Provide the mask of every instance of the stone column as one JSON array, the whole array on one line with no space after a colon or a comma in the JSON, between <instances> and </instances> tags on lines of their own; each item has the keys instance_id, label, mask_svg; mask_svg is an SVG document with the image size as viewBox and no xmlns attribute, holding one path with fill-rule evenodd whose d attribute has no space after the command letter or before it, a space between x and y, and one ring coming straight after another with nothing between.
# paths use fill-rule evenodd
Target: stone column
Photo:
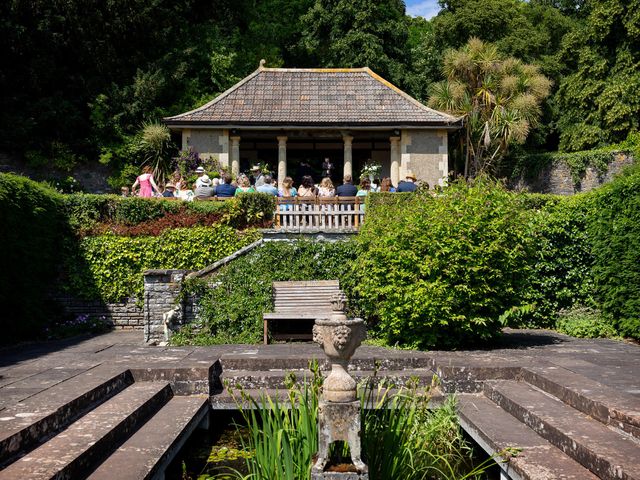
<instances>
[{"instance_id":1,"label":"stone column","mask_svg":"<svg viewBox=\"0 0 640 480\"><path fill-rule=\"evenodd\" d=\"M286 144L287 140L287 136L277 136L278 144L278 182L278 187L282 189L282 183L284 179L287 175L287 149Z\"/></svg>"},{"instance_id":2,"label":"stone column","mask_svg":"<svg viewBox=\"0 0 640 480\"><path fill-rule=\"evenodd\" d=\"M390 139L391 146L390 147L390 160L391 164L390 169L390 175L392 183L395 187L398 185L400 178L400 163L401 159L400 140L400 136L391 136Z\"/></svg>"},{"instance_id":3,"label":"stone column","mask_svg":"<svg viewBox=\"0 0 640 480\"><path fill-rule=\"evenodd\" d=\"M240 171L240 147L239 149L240 136L230 136L231 146L230 150L231 162L231 174L235 176L239 175Z\"/></svg>"},{"instance_id":4,"label":"stone column","mask_svg":"<svg viewBox=\"0 0 640 480\"><path fill-rule=\"evenodd\" d=\"M353 137L349 135L343 135L344 147L344 168L343 175L345 176L349 175L353 176L352 157L352 145ZM358 182L354 178L354 184Z\"/></svg>"}]
</instances>

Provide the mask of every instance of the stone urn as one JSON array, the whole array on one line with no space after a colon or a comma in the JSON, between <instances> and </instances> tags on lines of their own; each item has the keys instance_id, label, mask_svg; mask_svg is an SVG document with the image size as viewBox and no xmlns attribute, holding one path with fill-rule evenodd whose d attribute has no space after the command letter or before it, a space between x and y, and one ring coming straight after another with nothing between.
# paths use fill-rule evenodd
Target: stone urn
<instances>
[{"instance_id":1,"label":"stone urn","mask_svg":"<svg viewBox=\"0 0 640 480\"><path fill-rule=\"evenodd\" d=\"M344 312L346 304L346 297L341 293L331 297L332 313L328 318L316 319L313 329L313 341L321 345L331 364L331 371L323 384L323 399L328 402L348 402L355 401L357 397L356 388L356 382L347 371L349 361L356 349L366 337L366 325L361 318L348 319Z\"/></svg>"}]
</instances>

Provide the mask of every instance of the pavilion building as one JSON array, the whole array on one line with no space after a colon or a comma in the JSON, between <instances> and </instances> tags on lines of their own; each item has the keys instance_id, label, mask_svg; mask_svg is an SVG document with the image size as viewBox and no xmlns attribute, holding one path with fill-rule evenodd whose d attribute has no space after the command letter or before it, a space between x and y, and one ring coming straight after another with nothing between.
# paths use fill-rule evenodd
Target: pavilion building
<instances>
[{"instance_id":1,"label":"pavilion building","mask_svg":"<svg viewBox=\"0 0 640 480\"><path fill-rule=\"evenodd\" d=\"M265 68L263 61L258 69L212 101L194 110L164 119L164 123L173 131L181 133L182 150L194 149L202 157L214 158L235 175L257 163L268 164L277 175L279 183L289 174L297 181L300 173L312 173L315 181L319 182L323 159L328 157L335 166L333 180L341 182L343 175L352 175L356 183L364 165L370 162L382 166L381 177L389 176L395 186L409 172L432 186L442 182L448 173L448 132L462 127L462 120L427 107L367 68L331 69L297 69Z\"/></svg>"}]
</instances>

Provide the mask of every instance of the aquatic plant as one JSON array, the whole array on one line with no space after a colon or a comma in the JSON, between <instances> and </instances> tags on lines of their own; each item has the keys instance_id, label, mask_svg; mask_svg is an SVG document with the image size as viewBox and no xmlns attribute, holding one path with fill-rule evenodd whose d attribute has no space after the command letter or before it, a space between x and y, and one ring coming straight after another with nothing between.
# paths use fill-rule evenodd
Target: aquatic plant
<instances>
[{"instance_id":1,"label":"aquatic plant","mask_svg":"<svg viewBox=\"0 0 640 480\"><path fill-rule=\"evenodd\" d=\"M364 431L363 446L364 457L369 467L369 477L373 480L396 478L423 480L433 479L450 480L479 479L495 461L492 457L478 465L474 465L472 448L464 438L456 416L456 397L450 396L439 406L432 406L430 389L422 392L415 388L403 388L395 390L393 385L382 384L375 388L367 383L360 390ZM322 379L316 363L311 366L313 377L297 385L295 378L290 378L286 394L281 400L263 395L256 399L241 390L236 395L238 406L249 432L242 441L243 447L248 453L245 457L247 474L228 470L207 478L224 479L279 480L309 479L313 457L317 450L317 417L319 393ZM334 445L334 464L349 456L347 446ZM497 453L496 457L509 455L506 451Z\"/></svg>"}]
</instances>

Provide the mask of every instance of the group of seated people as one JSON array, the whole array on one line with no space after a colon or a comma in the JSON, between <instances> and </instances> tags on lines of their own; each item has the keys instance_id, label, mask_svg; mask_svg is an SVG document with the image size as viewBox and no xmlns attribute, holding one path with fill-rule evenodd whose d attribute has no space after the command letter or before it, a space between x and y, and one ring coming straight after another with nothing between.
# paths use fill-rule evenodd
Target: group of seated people
<instances>
[{"instance_id":1,"label":"group of seated people","mask_svg":"<svg viewBox=\"0 0 640 480\"><path fill-rule=\"evenodd\" d=\"M239 194L256 192L281 197L355 197L367 196L369 192L411 192L417 190L416 177L412 173L408 173L405 180L399 182L398 187L393 186L391 179L387 177L373 182L367 177L362 177L359 187L355 186L351 175L345 175L343 184L335 188L330 177L323 178L320 184L315 184L311 176L307 175L303 176L300 186L295 188L293 178L288 176L283 179L281 188L277 188L277 182L271 175L262 173L258 167L252 167L252 178L244 174L239 175L235 181L229 173L225 173L219 178L210 178L205 172L204 167L198 167L195 172L198 176L191 190L179 172L175 172L161 193L149 173L149 179L144 179L145 173L138 178L132 189L132 193L136 193L136 186L141 185L139 196L161 196L167 198L180 198L184 200L202 200L215 197L222 198L234 197ZM144 182L148 182L148 194L143 194ZM122 196L128 196L128 188L123 187Z\"/></svg>"},{"instance_id":2,"label":"group of seated people","mask_svg":"<svg viewBox=\"0 0 640 480\"><path fill-rule=\"evenodd\" d=\"M413 174L409 173L406 179L400 182L398 187L394 187L390 178L386 177L382 179L373 182L367 177L362 177L358 188L353 183L352 175L346 175L343 180L343 184L335 187L331 179L328 177L323 178L320 184L316 185L311 176L304 176L300 186L296 189L293 185L293 179L286 176L282 183L282 187L277 192L278 197L355 197L366 196L370 192L409 192L417 190L416 178ZM259 187L257 191L261 191Z\"/></svg>"}]
</instances>

